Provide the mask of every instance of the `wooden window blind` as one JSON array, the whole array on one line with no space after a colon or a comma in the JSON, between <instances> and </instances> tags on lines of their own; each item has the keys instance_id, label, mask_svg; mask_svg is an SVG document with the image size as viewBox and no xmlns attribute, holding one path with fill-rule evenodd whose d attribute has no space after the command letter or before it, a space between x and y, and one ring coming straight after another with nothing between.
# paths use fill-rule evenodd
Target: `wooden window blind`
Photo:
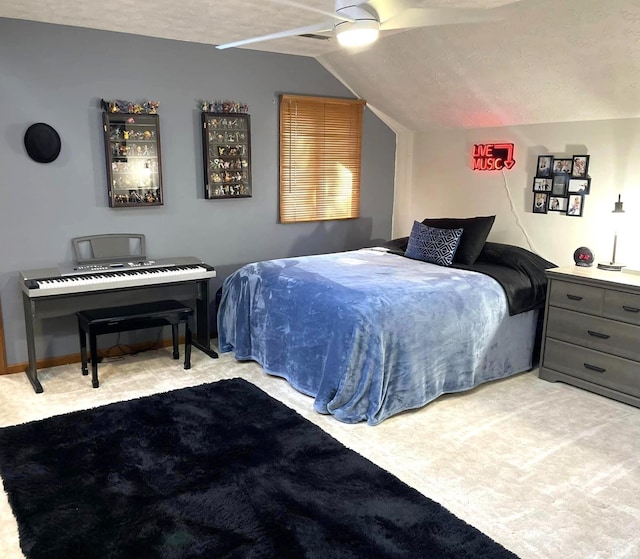
<instances>
[{"instance_id":1,"label":"wooden window blind","mask_svg":"<svg viewBox=\"0 0 640 559\"><path fill-rule=\"evenodd\" d=\"M360 100L300 96L285 94L280 96L280 192L279 203L281 223L288 223L355 218L359 217L360 197L362 122L365 101Z\"/></svg>"}]
</instances>

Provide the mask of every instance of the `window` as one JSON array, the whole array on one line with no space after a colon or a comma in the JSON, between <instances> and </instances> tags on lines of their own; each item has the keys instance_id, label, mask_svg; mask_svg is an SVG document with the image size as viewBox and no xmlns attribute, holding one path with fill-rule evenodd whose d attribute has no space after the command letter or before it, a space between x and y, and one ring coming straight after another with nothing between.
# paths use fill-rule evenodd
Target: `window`
<instances>
[{"instance_id":1,"label":"window","mask_svg":"<svg viewBox=\"0 0 640 559\"><path fill-rule=\"evenodd\" d=\"M301 96L282 94L280 100L280 223L290 223L354 218L359 217L360 195L362 118L365 102L361 100Z\"/></svg>"}]
</instances>

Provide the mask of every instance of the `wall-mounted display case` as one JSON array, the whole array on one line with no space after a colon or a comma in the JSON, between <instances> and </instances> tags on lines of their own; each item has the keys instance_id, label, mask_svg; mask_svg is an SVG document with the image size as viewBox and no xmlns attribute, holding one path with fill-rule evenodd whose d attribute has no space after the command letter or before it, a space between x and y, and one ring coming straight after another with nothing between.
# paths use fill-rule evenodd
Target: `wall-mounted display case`
<instances>
[{"instance_id":1,"label":"wall-mounted display case","mask_svg":"<svg viewBox=\"0 0 640 559\"><path fill-rule=\"evenodd\" d=\"M250 147L250 118L248 114L228 113L216 113L202 112L205 199L244 198L252 196Z\"/></svg>"},{"instance_id":2,"label":"wall-mounted display case","mask_svg":"<svg viewBox=\"0 0 640 559\"><path fill-rule=\"evenodd\" d=\"M142 207L163 205L159 119L158 114L113 113L103 112L108 189L108 201L110 207Z\"/></svg>"}]
</instances>

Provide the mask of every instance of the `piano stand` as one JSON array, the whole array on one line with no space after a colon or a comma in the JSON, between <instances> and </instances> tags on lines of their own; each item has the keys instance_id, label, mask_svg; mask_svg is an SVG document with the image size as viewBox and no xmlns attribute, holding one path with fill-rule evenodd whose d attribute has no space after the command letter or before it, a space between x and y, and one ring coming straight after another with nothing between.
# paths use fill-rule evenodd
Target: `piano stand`
<instances>
[{"instance_id":1,"label":"piano stand","mask_svg":"<svg viewBox=\"0 0 640 559\"><path fill-rule=\"evenodd\" d=\"M27 295L23 293L23 302L25 317L28 359L28 364L25 370L27 377L36 393L43 393L43 388L38 378L37 367L37 360L35 344L35 305L32 305L31 299Z\"/></svg>"},{"instance_id":2,"label":"piano stand","mask_svg":"<svg viewBox=\"0 0 640 559\"><path fill-rule=\"evenodd\" d=\"M42 393L44 389L38 378L36 346L36 341L42 334L42 319L72 315L77 311L89 308L122 306L134 302L157 301L167 299L180 299L191 300L195 297L195 329L193 335L192 345L210 357L217 358L218 354L211 348L210 341L209 306L209 277L200 277L196 279L174 280L164 283L128 287L124 289L102 289L92 292L72 292L43 297L31 297L29 290L23 287L22 291L25 321L28 362L25 372L35 392ZM211 272L211 277L215 277L215 272Z\"/></svg>"},{"instance_id":3,"label":"piano stand","mask_svg":"<svg viewBox=\"0 0 640 559\"><path fill-rule=\"evenodd\" d=\"M216 351L209 347L207 347L201 344L196 340L194 340L196 339L192 340L192 346L198 348L198 349L212 358L218 358L218 355Z\"/></svg>"},{"instance_id":4,"label":"piano stand","mask_svg":"<svg viewBox=\"0 0 640 559\"><path fill-rule=\"evenodd\" d=\"M81 359L82 359L82 375L88 375L87 360L86 339L88 334L89 339L92 371L92 388L99 388L98 367L97 336L103 334L161 326L169 324L172 328L173 358L179 359L178 344L178 328L181 323L185 323L185 354L184 369L191 369L191 331L189 323L193 315L193 309L174 300L161 301L110 308L96 309L77 312Z\"/></svg>"}]
</instances>

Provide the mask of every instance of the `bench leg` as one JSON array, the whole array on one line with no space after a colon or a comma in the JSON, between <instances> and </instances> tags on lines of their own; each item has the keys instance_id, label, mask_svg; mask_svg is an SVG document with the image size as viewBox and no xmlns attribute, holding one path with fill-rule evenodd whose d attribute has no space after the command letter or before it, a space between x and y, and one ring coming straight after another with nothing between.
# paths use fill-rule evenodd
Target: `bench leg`
<instances>
[{"instance_id":1,"label":"bench leg","mask_svg":"<svg viewBox=\"0 0 640 559\"><path fill-rule=\"evenodd\" d=\"M82 375L88 375L87 359L86 338L86 334L80 324L78 327L79 331L80 347L81 361L81 365Z\"/></svg>"},{"instance_id":2,"label":"bench leg","mask_svg":"<svg viewBox=\"0 0 640 559\"><path fill-rule=\"evenodd\" d=\"M92 384L93 388L99 388L98 371L97 338L96 334L90 330L89 332L90 344L90 354L92 369Z\"/></svg>"},{"instance_id":3,"label":"bench leg","mask_svg":"<svg viewBox=\"0 0 640 559\"><path fill-rule=\"evenodd\" d=\"M171 325L172 330L173 352L173 359L179 359L179 351L178 347L179 337L179 330L178 332L179 323L174 321Z\"/></svg>"},{"instance_id":4,"label":"bench leg","mask_svg":"<svg viewBox=\"0 0 640 559\"><path fill-rule=\"evenodd\" d=\"M184 369L191 369L191 357L192 335L190 326L190 322L188 319L185 323L185 356Z\"/></svg>"}]
</instances>

